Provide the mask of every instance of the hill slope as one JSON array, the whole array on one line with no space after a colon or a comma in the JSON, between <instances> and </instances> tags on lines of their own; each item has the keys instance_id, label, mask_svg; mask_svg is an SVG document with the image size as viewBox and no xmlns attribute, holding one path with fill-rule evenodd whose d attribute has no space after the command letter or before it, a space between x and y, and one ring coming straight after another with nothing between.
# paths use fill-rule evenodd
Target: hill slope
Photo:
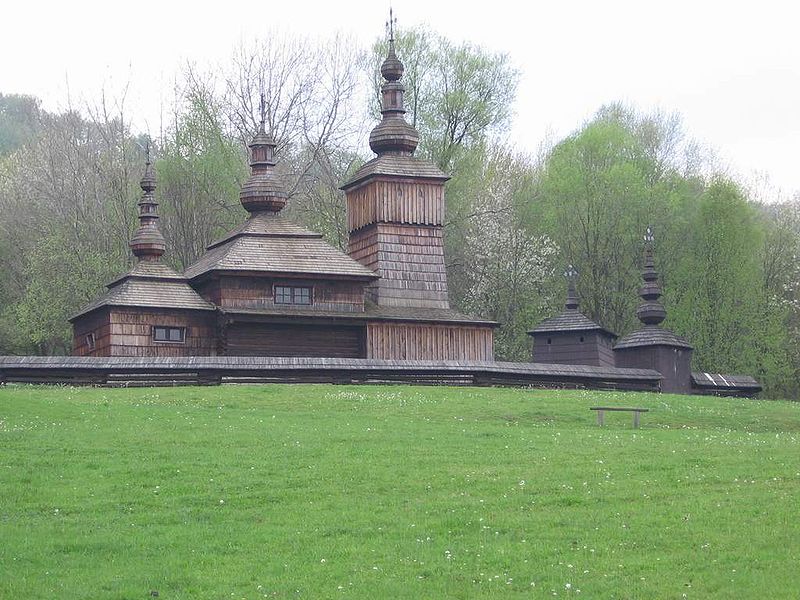
<instances>
[{"instance_id":1,"label":"hill slope","mask_svg":"<svg viewBox=\"0 0 800 600\"><path fill-rule=\"evenodd\" d=\"M7 386L0 391L0 597L21 598L159 598L431 598L514 597L659 598L797 598L800 590L796 568L800 557L800 404L643 394L472 388L305 386L272 386L114 390ZM650 407L636 431L628 414L606 414L606 427L599 429L588 407L597 404Z\"/></svg>"}]
</instances>

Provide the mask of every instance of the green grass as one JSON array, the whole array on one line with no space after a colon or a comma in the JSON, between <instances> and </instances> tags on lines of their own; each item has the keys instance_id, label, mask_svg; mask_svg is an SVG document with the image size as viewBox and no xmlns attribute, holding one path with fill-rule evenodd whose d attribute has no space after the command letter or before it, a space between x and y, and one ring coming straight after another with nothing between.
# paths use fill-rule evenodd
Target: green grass
<instances>
[{"instance_id":1,"label":"green grass","mask_svg":"<svg viewBox=\"0 0 800 600\"><path fill-rule=\"evenodd\" d=\"M593 598L799 598L800 590L800 404L646 394L459 388L274 386L113 390L8 386L0 389L0 598L149 598L156 590L160 599L578 597ZM597 404L649 406L640 430L633 430L629 413L606 413L606 428L599 429L587 407Z\"/></svg>"}]
</instances>

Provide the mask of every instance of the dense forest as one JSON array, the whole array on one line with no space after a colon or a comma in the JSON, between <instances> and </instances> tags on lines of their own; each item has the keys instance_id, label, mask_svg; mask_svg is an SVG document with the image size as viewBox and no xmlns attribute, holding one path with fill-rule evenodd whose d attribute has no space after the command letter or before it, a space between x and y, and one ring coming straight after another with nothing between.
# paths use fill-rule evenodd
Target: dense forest
<instances>
[{"instance_id":1,"label":"dense forest","mask_svg":"<svg viewBox=\"0 0 800 600\"><path fill-rule=\"evenodd\" d=\"M527 360L530 353L527 329L557 311L564 300L564 267L575 264L583 312L621 335L635 328L644 229L653 225L668 317L665 325L695 344L694 369L752 374L764 384L770 397L798 398L800 366L800 197L784 198L739 182L716 163L712 153L690 139L677 114L643 114L621 104L604 106L565 139L544 142L536 156L522 154L506 142L519 75L507 57L469 44L457 45L428 30L409 30L398 39L398 53L405 64L407 118L422 135L418 154L448 172L446 240L451 302L459 310L497 320L496 358ZM190 64L177 74L173 102L158 133L131 130L131 111L120 98L51 114L34 97L0 94L0 354L57 354L70 352L69 317L132 263L127 243L135 226L145 145L155 150L162 229L169 244L166 259L179 269L193 261L210 241L246 216L237 195L247 172L246 143L257 127L260 93L266 94L267 122L279 145L280 169L290 191L289 214L343 249L347 243L344 197L337 187L371 154L365 142L378 117L378 67L386 51L382 42L363 52L344 36L318 43L275 36L236 48L224 66L206 69Z\"/></svg>"}]
</instances>

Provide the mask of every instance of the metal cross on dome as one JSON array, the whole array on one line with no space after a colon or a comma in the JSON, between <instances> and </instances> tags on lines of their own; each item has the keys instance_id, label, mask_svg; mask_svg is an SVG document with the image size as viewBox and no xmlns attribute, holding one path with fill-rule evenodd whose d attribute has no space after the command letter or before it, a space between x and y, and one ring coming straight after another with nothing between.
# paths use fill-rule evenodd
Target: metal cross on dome
<instances>
[{"instance_id":1,"label":"metal cross on dome","mask_svg":"<svg viewBox=\"0 0 800 600\"><path fill-rule=\"evenodd\" d=\"M569 279L573 279L577 277L578 273L577 271L572 264L569 264L566 271L564 272L564 276Z\"/></svg>"},{"instance_id":2,"label":"metal cross on dome","mask_svg":"<svg viewBox=\"0 0 800 600\"><path fill-rule=\"evenodd\" d=\"M265 126L266 106L265 100L265 96L264 92L261 92L260 97L260 115L261 119L260 123L262 128Z\"/></svg>"},{"instance_id":3,"label":"metal cross on dome","mask_svg":"<svg viewBox=\"0 0 800 600\"><path fill-rule=\"evenodd\" d=\"M386 23L386 27L389 34L389 41L394 43L394 27L397 21L396 17L393 17L393 11L390 5L390 14L389 19Z\"/></svg>"},{"instance_id":4,"label":"metal cross on dome","mask_svg":"<svg viewBox=\"0 0 800 600\"><path fill-rule=\"evenodd\" d=\"M646 233L644 237L644 241L650 243L654 242L654 237L653 233L652 228L651 226L647 226Z\"/></svg>"}]
</instances>

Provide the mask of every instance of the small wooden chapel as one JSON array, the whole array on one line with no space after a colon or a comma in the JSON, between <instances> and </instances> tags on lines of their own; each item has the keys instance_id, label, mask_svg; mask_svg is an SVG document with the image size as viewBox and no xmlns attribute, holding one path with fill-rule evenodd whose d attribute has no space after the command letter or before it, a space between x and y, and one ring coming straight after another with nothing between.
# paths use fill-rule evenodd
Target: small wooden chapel
<instances>
[{"instance_id":1,"label":"small wooden chapel","mask_svg":"<svg viewBox=\"0 0 800 600\"><path fill-rule=\"evenodd\" d=\"M366 163L341 187L346 196L349 236L347 254L331 246L318 234L295 224L280 214L287 202L287 192L276 172L276 143L265 128L262 108L261 126L249 146L251 174L240 190L240 201L250 215L244 223L209 246L201 257L180 275L160 261L167 248L158 226L155 173L149 157L141 184L143 195L139 205L139 226L129 245L138 262L130 272L109 284L107 293L73 316L73 355L139 357L197 356L262 356L357 358L419 360L492 361L494 322L472 318L452 310L449 305L443 239L446 175L434 165L414 156L420 135L405 119L403 65L396 55L393 33L382 68L382 119L368 138L376 157Z\"/></svg>"}]
</instances>

